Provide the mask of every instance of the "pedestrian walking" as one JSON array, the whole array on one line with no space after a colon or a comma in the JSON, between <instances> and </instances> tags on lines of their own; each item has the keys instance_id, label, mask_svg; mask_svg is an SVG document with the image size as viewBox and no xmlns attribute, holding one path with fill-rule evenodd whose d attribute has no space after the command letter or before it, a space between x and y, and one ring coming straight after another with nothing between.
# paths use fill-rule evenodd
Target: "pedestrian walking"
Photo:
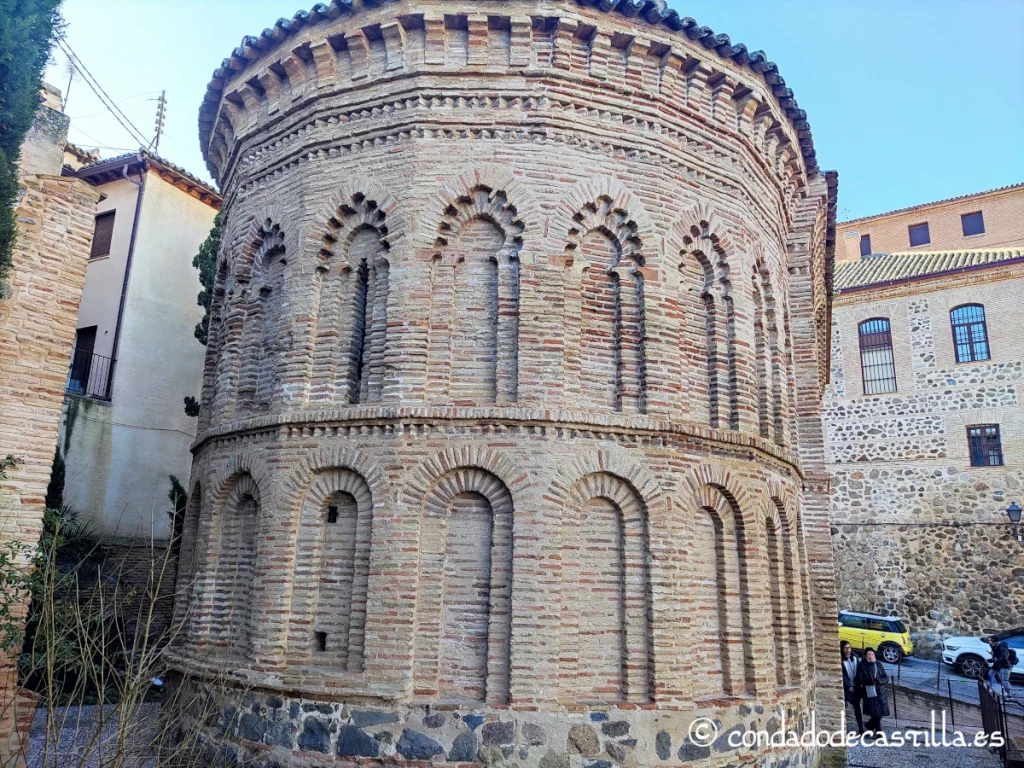
<instances>
[{"instance_id":1,"label":"pedestrian walking","mask_svg":"<svg viewBox=\"0 0 1024 768\"><path fill-rule=\"evenodd\" d=\"M864 722L855 682L858 661L853 652L852 645L847 641L841 641L840 645L844 695L845 704L852 706L856 718L858 734L864 734Z\"/></svg>"},{"instance_id":2,"label":"pedestrian walking","mask_svg":"<svg viewBox=\"0 0 1024 768\"><path fill-rule=\"evenodd\" d=\"M1004 698L1013 698L1013 693L1010 684L1010 672L1014 665L1016 659L1011 657L1011 651L1005 640L999 640L994 635L986 638L991 648L991 657L990 668L988 672L988 683L994 690L997 683L1001 688Z\"/></svg>"},{"instance_id":3,"label":"pedestrian walking","mask_svg":"<svg viewBox=\"0 0 1024 768\"><path fill-rule=\"evenodd\" d=\"M868 718L866 725L866 731L873 736L881 731L881 719L890 715L886 691L887 675L883 665L876 658L874 648L865 648L864 655L857 668L855 676L855 688L862 700L863 712Z\"/></svg>"}]
</instances>

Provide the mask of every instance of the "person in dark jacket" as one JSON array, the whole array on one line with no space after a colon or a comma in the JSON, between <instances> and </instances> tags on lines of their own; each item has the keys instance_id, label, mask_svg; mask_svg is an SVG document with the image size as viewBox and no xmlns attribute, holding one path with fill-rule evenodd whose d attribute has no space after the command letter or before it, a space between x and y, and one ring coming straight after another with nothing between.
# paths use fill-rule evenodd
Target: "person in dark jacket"
<instances>
[{"instance_id":1,"label":"person in dark jacket","mask_svg":"<svg viewBox=\"0 0 1024 768\"><path fill-rule=\"evenodd\" d=\"M990 636L986 639L991 648L991 667L988 677L989 685L994 689L997 681L1001 687L1004 697L1013 698L1012 688L1009 683L1010 671L1013 665L1009 658L1009 645L1003 640L999 640L994 636Z\"/></svg>"},{"instance_id":2,"label":"person in dark jacket","mask_svg":"<svg viewBox=\"0 0 1024 768\"><path fill-rule=\"evenodd\" d=\"M856 694L855 679L858 661L853 652L852 645L847 641L842 641L840 645L844 695L845 704L852 706L856 718L858 734L864 734L864 724L859 699Z\"/></svg>"},{"instance_id":3,"label":"person in dark jacket","mask_svg":"<svg viewBox=\"0 0 1024 768\"><path fill-rule=\"evenodd\" d=\"M875 650L867 647L864 652L864 657L858 665L855 675L855 689L861 698L863 706L863 713L868 716L866 728L869 733L876 734L881 730L881 718L890 715L886 692L887 675L883 666L875 657Z\"/></svg>"}]
</instances>

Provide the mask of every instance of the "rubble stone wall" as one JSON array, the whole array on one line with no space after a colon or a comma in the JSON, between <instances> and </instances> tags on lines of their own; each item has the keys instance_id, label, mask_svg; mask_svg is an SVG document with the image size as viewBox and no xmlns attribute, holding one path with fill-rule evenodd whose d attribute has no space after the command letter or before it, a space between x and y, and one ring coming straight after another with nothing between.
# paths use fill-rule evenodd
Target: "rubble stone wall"
<instances>
[{"instance_id":1,"label":"rubble stone wall","mask_svg":"<svg viewBox=\"0 0 1024 768\"><path fill-rule=\"evenodd\" d=\"M271 765L322 754L402 763L444 755L449 763L555 766L650 765L757 754L687 742L689 722L705 714L726 730L782 721L806 725L816 702L821 722L838 713L832 644L816 649L813 634L835 630L819 404L827 339L825 266L828 183L807 164L792 127L761 77L654 23L573 3L475 2L471 13L417 2L390 3L308 26L225 82L206 152L225 192L225 216L180 574L192 588L178 615L188 628L174 653L183 672L258 692L245 701L218 700L216 732L227 733L237 751ZM818 762L816 749L773 752L770 761ZM359 724L362 709L381 710L380 719Z\"/></svg>"},{"instance_id":2,"label":"rubble stone wall","mask_svg":"<svg viewBox=\"0 0 1024 768\"><path fill-rule=\"evenodd\" d=\"M1024 336L1024 307L1019 266L994 267L975 272L909 283L902 286L839 295L833 308L832 383L823 409L833 481L831 506L840 608L898 614L908 620L919 654L933 656L942 637L961 634L978 635L1024 625L1024 595L1014 587L1024 573L1024 550L1011 534L1005 510L1011 502L1024 500L1024 370L1019 343ZM892 394L863 396L857 337L858 323L873 317L891 319L898 391ZM970 302L984 305L991 361L956 363L949 310ZM981 424L999 424L1004 462L1003 466L971 467L966 427Z\"/></svg>"}]
</instances>

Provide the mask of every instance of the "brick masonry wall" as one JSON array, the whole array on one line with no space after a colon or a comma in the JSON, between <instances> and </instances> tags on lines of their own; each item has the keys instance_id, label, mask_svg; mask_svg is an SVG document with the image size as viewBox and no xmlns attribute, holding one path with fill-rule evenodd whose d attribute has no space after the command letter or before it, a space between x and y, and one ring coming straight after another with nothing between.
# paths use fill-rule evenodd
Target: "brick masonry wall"
<instances>
[{"instance_id":1,"label":"brick masonry wall","mask_svg":"<svg viewBox=\"0 0 1024 768\"><path fill-rule=\"evenodd\" d=\"M93 231L93 219L98 193L82 181L56 176L27 176L22 179L23 193L16 209L17 231L9 298L0 301L0 456L12 455L19 461L0 486L0 539L35 546L39 541L46 488L49 480L86 267ZM13 662L5 658L0 666L0 753L8 760L19 751L19 732L14 728L21 704Z\"/></svg>"},{"instance_id":2,"label":"brick masonry wall","mask_svg":"<svg viewBox=\"0 0 1024 768\"><path fill-rule=\"evenodd\" d=\"M871 235L872 253L889 253L915 250L928 251L1002 248L1024 245L1024 185L1017 185L1009 189L975 195L962 199L917 206L910 210L893 212L837 224L837 260L856 260L860 258L860 239L862 235ZM982 211L985 230L982 234L964 236L961 215ZM908 226L925 222L929 224L930 244L910 248Z\"/></svg>"},{"instance_id":3,"label":"brick masonry wall","mask_svg":"<svg viewBox=\"0 0 1024 768\"><path fill-rule=\"evenodd\" d=\"M829 445L829 466L834 475L832 516L840 608L900 614L908 620L920 653L932 656L942 637L961 634L977 635L1024 624L1024 599L1017 588L1024 551L1010 533L1005 508L1024 499L1024 369L1018 345L1024 330L1023 280L1016 267L991 267L968 275L916 282L884 290L853 292L839 296L834 305L831 384L823 413ZM858 322L884 316L891 321L898 392L864 397L857 339ZM956 363L949 310L968 302L984 305L991 360ZM1003 466L971 467L966 427L978 424L999 424L1004 462Z\"/></svg>"},{"instance_id":4,"label":"brick masonry wall","mask_svg":"<svg viewBox=\"0 0 1024 768\"><path fill-rule=\"evenodd\" d=\"M281 50L232 80L208 154L225 187L226 214L182 562L192 592L178 611L189 627L175 653L182 670L260 689L244 729L225 715L218 726L248 756L287 762L307 753L417 760L443 752L452 764L515 758L523 766L641 764L706 758L754 760L756 754L690 743L685 728L700 713L717 719L723 730L808 723L812 707L824 723L839 710L832 643L817 649L812 636L835 629L819 404L827 339L825 274L827 183L804 169L787 125L759 78L662 29L574 4L550 8L519 0L478 6L495 16L441 14L418 2L365 9L288 42L315 52L313 61ZM790 750L771 758L813 764L818 751ZM372 702L385 715L355 715L354 701ZM230 696L214 705L226 714L239 704Z\"/></svg>"}]
</instances>

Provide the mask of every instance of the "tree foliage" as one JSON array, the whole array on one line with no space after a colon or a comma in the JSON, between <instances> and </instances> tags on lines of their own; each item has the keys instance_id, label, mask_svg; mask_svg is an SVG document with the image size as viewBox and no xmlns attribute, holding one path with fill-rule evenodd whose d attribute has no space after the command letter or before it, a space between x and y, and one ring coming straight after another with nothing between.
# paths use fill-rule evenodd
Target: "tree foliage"
<instances>
[{"instance_id":1,"label":"tree foliage","mask_svg":"<svg viewBox=\"0 0 1024 768\"><path fill-rule=\"evenodd\" d=\"M64 506L63 497L66 475L66 468L60 448L59 443L55 451L50 479L47 488L45 498L45 507L51 509L60 509Z\"/></svg>"},{"instance_id":2,"label":"tree foliage","mask_svg":"<svg viewBox=\"0 0 1024 768\"><path fill-rule=\"evenodd\" d=\"M62 0L0 0L0 296L3 295L10 269L16 231L14 213L18 193L17 164L21 145L30 127L39 104L42 72L46 64L53 35L60 23L59 8Z\"/></svg>"},{"instance_id":3,"label":"tree foliage","mask_svg":"<svg viewBox=\"0 0 1024 768\"><path fill-rule=\"evenodd\" d=\"M208 340L210 316L217 262L217 256L220 246L221 224L221 215L219 212L214 220L214 225L207 238L200 247L199 251L193 259L193 266L199 270L199 275L202 288L197 298L197 304L204 308L204 315L200 322L195 326L194 334L196 339L205 346Z\"/></svg>"}]
</instances>

